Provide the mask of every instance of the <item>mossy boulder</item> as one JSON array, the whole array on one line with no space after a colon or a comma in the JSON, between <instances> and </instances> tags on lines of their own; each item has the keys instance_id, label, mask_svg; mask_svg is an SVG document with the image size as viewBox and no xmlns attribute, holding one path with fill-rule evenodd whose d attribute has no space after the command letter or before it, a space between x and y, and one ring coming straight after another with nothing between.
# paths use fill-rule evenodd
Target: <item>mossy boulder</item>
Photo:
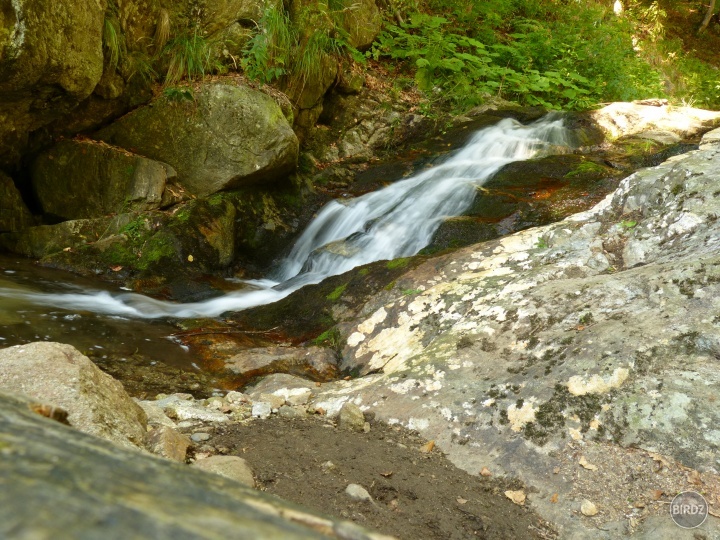
<instances>
[{"instance_id":1,"label":"mossy boulder","mask_svg":"<svg viewBox=\"0 0 720 540\"><path fill-rule=\"evenodd\" d=\"M90 95L100 80L103 72L102 30L106 1L80 0L73 2L48 2L41 0L24 0L15 2L5 2L0 10L0 163L9 164L17 160L26 145L28 133L65 114Z\"/></svg>"},{"instance_id":2,"label":"mossy boulder","mask_svg":"<svg viewBox=\"0 0 720 540\"><path fill-rule=\"evenodd\" d=\"M33 224L33 219L22 198L15 186L12 178L0 172L0 232L15 232L23 229Z\"/></svg>"},{"instance_id":3,"label":"mossy boulder","mask_svg":"<svg viewBox=\"0 0 720 540\"><path fill-rule=\"evenodd\" d=\"M164 95L120 119L97 134L99 139L156 160L168 163L178 172L177 183L195 196L206 196L222 190L228 190L255 183L268 183L282 181L296 168L299 143L279 106L270 96L246 86L223 83L201 84L194 92L194 100L174 100L172 94Z\"/></svg>"},{"instance_id":4,"label":"mossy boulder","mask_svg":"<svg viewBox=\"0 0 720 540\"><path fill-rule=\"evenodd\" d=\"M380 32L383 20L379 9L374 0L341 0L340 4L342 13L341 18L341 25L348 35L348 43L352 46L362 51L368 49Z\"/></svg>"},{"instance_id":5,"label":"mossy boulder","mask_svg":"<svg viewBox=\"0 0 720 540\"><path fill-rule=\"evenodd\" d=\"M77 219L97 217L106 214L157 209L162 206L166 184L176 178L175 170L167 164L145 158L108 145L87 140L77 141L67 140L40 154L32 166L32 185L44 212L65 219ZM165 200L174 200L169 195Z\"/></svg>"}]
</instances>

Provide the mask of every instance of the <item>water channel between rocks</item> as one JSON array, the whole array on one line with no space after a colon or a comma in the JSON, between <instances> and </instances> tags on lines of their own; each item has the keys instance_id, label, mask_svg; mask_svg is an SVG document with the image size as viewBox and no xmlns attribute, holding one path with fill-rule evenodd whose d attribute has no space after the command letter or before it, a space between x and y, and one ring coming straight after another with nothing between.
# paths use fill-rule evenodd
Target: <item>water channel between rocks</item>
<instances>
[{"instance_id":1,"label":"water channel between rocks","mask_svg":"<svg viewBox=\"0 0 720 540\"><path fill-rule=\"evenodd\" d=\"M63 272L40 268L29 262L0 257L0 347L45 340L69 343L98 359L126 361L129 356L138 355L184 369L200 370L192 355L171 337L178 327L171 325L172 319L198 317L218 317L223 313L275 302L304 286L370 262L414 255L430 243L443 220L460 215L470 207L478 188L506 164L537 156L566 151L567 133L559 116L548 116L528 126L508 118L476 133L465 146L434 166L409 178L396 181L383 189L348 200L332 201L322 209L268 278L238 284L239 290L205 301L184 304L157 300Z\"/></svg>"}]
</instances>

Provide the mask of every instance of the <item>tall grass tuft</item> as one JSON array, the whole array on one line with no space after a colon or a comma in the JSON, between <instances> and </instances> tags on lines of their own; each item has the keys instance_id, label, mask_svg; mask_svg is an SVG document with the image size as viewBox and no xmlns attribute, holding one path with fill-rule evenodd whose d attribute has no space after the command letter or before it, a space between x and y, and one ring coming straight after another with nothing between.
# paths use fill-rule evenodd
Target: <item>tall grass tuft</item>
<instances>
[{"instance_id":1,"label":"tall grass tuft","mask_svg":"<svg viewBox=\"0 0 720 540\"><path fill-rule=\"evenodd\" d=\"M168 61L164 79L164 85L173 85L185 78L192 80L201 79L211 73L222 69L220 62L216 59L212 45L199 32L197 28L180 34L169 39L160 56Z\"/></svg>"}]
</instances>

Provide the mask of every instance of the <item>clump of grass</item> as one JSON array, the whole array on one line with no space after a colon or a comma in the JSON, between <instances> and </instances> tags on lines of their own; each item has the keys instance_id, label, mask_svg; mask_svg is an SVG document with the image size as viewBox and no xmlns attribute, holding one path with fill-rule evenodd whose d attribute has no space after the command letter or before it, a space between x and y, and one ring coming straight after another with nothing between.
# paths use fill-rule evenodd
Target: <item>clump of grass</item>
<instances>
[{"instance_id":1,"label":"clump of grass","mask_svg":"<svg viewBox=\"0 0 720 540\"><path fill-rule=\"evenodd\" d=\"M222 69L222 65L215 56L211 43L196 29L183 32L169 40L160 55L167 60L167 67L164 80L165 85L173 85L184 79L192 80L201 79L207 75Z\"/></svg>"},{"instance_id":2,"label":"clump of grass","mask_svg":"<svg viewBox=\"0 0 720 540\"><path fill-rule=\"evenodd\" d=\"M167 9L161 8L158 13L158 18L154 37L155 51L162 51L170 38L170 15Z\"/></svg>"},{"instance_id":3,"label":"clump of grass","mask_svg":"<svg viewBox=\"0 0 720 540\"><path fill-rule=\"evenodd\" d=\"M106 16L103 28L103 49L108 63L113 69L117 68L122 57L125 51L125 45L119 23L114 16Z\"/></svg>"}]
</instances>

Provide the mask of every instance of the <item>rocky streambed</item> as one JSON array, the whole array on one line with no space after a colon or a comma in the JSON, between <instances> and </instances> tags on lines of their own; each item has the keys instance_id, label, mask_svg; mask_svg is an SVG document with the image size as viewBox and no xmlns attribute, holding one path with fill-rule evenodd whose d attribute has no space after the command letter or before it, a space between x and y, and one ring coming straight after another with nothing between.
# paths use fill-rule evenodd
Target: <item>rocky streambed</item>
<instances>
[{"instance_id":1,"label":"rocky streambed","mask_svg":"<svg viewBox=\"0 0 720 540\"><path fill-rule=\"evenodd\" d=\"M711 517L691 534L717 535L718 476L715 393L715 261L719 132L709 131L693 148L677 146L667 107L630 106L612 113L614 119L662 113L624 142L651 140L637 166L650 165L620 180L626 163L613 153L623 139L602 148L603 158L569 155L531 163L541 180L528 193L522 171L509 166L490 183L467 216L444 224L434 246L419 257L374 263L301 289L275 304L226 315L222 320L188 320L172 332L200 361L193 380L164 386L146 378L155 366L140 360L134 373L95 353L93 360L121 379L140 401L140 408L125 396L118 408L64 401L79 391L60 386L59 379L84 385L88 394L109 396L112 390L98 390L102 375L74 349L45 344L3 349L3 388L35 397L31 408L11 400L2 405L7 422L63 432L52 440L64 445L71 432L26 411L56 418L127 447L139 445L167 458L200 463L314 508L403 538L404 530L421 537L549 538L683 537L666 512L675 493L691 489L703 494L710 505ZM280 527L311 524L312 534L361 535L349 526L272 505ZM16 434L4 439L3 453L21 458L26 439ZM53 378L37 375L66 362L70 371ZM192 512L181 527L207 537L211 530L198 530ZM231 504L267 505L241 493ZM189 371L178 368L159 377L177 381ZM95 428L82 428L87 411L96 411ZM128 492L114 490L108 500L126 500ZM19 516L7 526L22 529L25 521ZM146 524L161 519L148 510ZM218 489L210 480L197 489ZM33 384L52 380L43 390ZM146 501L158 496L142 490Z\"/></svg>"}]
</instances>

